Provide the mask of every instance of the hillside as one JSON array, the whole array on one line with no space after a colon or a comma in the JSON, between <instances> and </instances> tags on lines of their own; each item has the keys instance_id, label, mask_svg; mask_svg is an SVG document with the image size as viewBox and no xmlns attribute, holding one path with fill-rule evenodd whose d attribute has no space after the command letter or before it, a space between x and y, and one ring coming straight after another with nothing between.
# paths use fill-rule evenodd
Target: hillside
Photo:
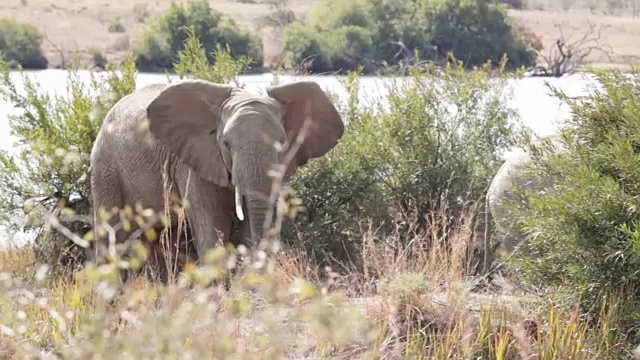
<instances>
[{"instance_id":1,"label":"hillside","mask_svg":"<svg viewBox=\"0 0 640 360\"><path fill-rule=\"evenodd\" d=\"M30 22L39 27L47 35L43 46L53 67L61 65L63 57L68 60L72 51L78 51L83 59L89 64L93 53L99 52L111 59L121 59L134 44L137 35L146 25L171 4L172 0L159 0L145 4L139 0L125 0L118 2L112 2L105 0L40 0L36 1L22 0L5 0L0 5L0 17L8 17ZM636 61L640 56L640 48L634 45L640 42L640 20L631 18L595 15L584 11L558 12L529 10L525 11L510 11L514 18L530 27L542 40L546 50L558 39L559 32L555 24L561 24L566 33L577 32L577 36L584 32L589 21L609 26L602 34L604 44L611 47L614 54L610 59L595 51L588 59L589 62L607 66L625 66ZM260 33L264 41L266 64L270 64L279 52L280 40L276 31L268 29L258 30L257 19L270 11L269 6L262 0L209 0L212 7L226 14L240 24ZM320 0L290 0L288 5L300 19ZM122 25L122 32L113 31L114 25Z\"/></svg>"}]
</instances>

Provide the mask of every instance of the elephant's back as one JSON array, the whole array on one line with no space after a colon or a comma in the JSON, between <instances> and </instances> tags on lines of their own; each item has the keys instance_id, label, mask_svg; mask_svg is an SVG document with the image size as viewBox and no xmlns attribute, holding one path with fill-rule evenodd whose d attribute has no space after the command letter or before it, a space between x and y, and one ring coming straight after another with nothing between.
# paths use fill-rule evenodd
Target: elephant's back
<instances>
[{"instance_id":1,"label":"elephant's back","mask_svg":"<svg viewBox=\"0 0 640 360\"><path fill-rule=\"evenodd\" d=\"M117 173L123 193L123 200L128 203L143 202L143 206L160 210L164 204L158 194L161 194L163 181L162 174L164 162L169 152L154 139L145 123L147 119L146 107L162 90L167 85L161 84L154 84L143 87L124 97L109 110L96 140L91 158L101 162L97 166L108 168L110 172Z\"/></svg>"},{"instance_id":2,"label":"elephant's back","mask_svg":"<svg viewBox=\"0 0 640 360\"><path fill-rule=\"evenodd\" d=\"M499 169L491 182L488 192L489 204L491 207L495 207L500 200L507 199L511 199L515 196L512 192L514 184L520 184L523 180L521 172L523 167L532 160L531 159L528 153L521 153L505 161Z\"/></svg>"},{"instance_id":3,"label":"elephant's back","mask_svg":"<svg viewBox=\"0 0 640 360\"><path fill-rule=\"evenodd\" d=\"M166 84L152 84L140 88L129 94L121 98L108 112L104 120L104 125L119 126L124 126L129 128L140 127L141 123L146 120L146 111L147 107L153 100L166 86Z\"/></svg>"}]
</instances>

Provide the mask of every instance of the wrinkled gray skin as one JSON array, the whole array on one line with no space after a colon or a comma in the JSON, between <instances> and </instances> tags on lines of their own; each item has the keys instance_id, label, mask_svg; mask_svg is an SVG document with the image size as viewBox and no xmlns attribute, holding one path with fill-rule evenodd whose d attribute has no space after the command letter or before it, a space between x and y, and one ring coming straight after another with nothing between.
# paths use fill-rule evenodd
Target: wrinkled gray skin
<instances>
[{"instance_id":1,"label":"wrinkled gray skin","mask_svg":"<svg viewBox=\"0 0 640 360\"><path fill-rule=\"evenodd\" d=\"M506 226L502 226L509 215L509 203L527 201L521 195L514 192L516 186L539 191L554 185L553 179L547 178L540 180L528 176L524 170L532 161L531 156L527 151L513 156L505 161L492 180L486 195L485 242L485 270L487 270L493 250L498 246L509 254L525 240L525 234L516 230L507 231ZM533 145L539 145L543 141L550 141L556 152L560 145L560 137L556 135L551 135L540 138Z\"/></svg>"},{"instance_id":2,"label":"wrinkled gray skin","mask_svg":"<svg viewBox=\"0 0 640 360\"><path fill-rule=\"evenodd\" d=\"M276 148L275 143L294 142L305 120L309 121L304 140L286 171L285 181L301 166L311 159L322 156L335 147L345 128L339 113L319 85L313 82L298 82L267 88L267 95L258 95L236 87L217 84L200 80L183 80L168 85L160 84L146 86L123 98L108 112L94 144L91 156L91 182L94 214L100 208L120 208L140 202L142 206L164 213L163 186L163 166L167 165L168 175L174 186L171 196L188 201L187 216L191 228L198 257L219 244L228 242L233 218L236 213L241 222L240 237L250 248L263 234L272 182L267 173L277 164L282 163L285 152ZM129 235L121 231L117 233L117 241L124 241ZM171 226L177 226L177 219L173 216ZM147 119L149 128L141 127ZM89 257L95 259L94 250Z\"/></svg>"}]
</instances>

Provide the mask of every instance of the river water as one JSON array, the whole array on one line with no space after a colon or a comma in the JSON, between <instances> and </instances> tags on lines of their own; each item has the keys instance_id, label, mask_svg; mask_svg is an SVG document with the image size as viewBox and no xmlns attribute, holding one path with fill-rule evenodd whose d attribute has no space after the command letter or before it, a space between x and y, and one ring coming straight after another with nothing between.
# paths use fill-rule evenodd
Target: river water
<instances>
[{"instance_id":1,"label":"river water","mask_svg":"<svg viewBox=\"0 0 640 360\"><path fill-rule=\"evenodd\" d=\"M593 79L580 73L560 78L527 78L511 80L510 86L513 96L509 105L517 111L523 124L531 129L538 135L546 135L553 134L557 128L557 122L566 118L570 115L568 107L563 105L551 95L546 83L558 88L571 96L577 96L585 93L587 85L593 84ZM61 95L66 93L67 79L68 73L62 70L50 70L23 72L39 83L42 89L53 95L57 93ZM361 102L364 106L374 101L380 101L380 96L384 96L384 83L390 79L368 77L361 77ZM11 136L7 115L18 112L10 103L0 100L0 149L12 151L14 140ZM249 89L261 91L273 81L273 74L239 76L239 80ZM337 92L341 97L346 95L346 89L341 85L339 77L331 76L313 76L313 80L318 82L323 89ZM156 74L138 73L137 78L137 87L159 82L167 82L170 77L164 74ZM21 233L9 236L0 230L0 248L10 243L20 245L29 240L29 236ZM282 83L306 79L306 77L281 75L278 80ZM18 88L22 89L22 77L20 73L15 72L10 75ZM86 81L90 79L89 72L81 70L78 74L82 80ZM513 151L504 155L510 156Z\"/></svg>"}]
</instances>

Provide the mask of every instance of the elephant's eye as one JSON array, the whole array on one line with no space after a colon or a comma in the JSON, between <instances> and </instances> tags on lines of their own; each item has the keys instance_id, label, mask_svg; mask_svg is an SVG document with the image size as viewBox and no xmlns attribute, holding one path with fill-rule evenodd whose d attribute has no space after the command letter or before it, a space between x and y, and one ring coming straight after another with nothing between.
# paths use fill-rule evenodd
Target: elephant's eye
<instances>
[{"instance_id":1,"label":"elephant's eye","mask_svg":"<svg viewBox=\"0 0 640 360\"><path fill-rule=\"evenodd\" d=\"M229 140L224 139L222 142L224 147L225 146L228 149L230 149L230 145L228 141Z\"/></svg>"},{"instance_id":2,"label":"elephant's eye","mask_svg":"<svg viewBox=\"0 0 640 360\"><path fill-rule=\"evenodd\" d=\"M212 130L208 133L211 135L212 135L216 134L217 130L215 129Z\"/></svg>"}]
</instances>

